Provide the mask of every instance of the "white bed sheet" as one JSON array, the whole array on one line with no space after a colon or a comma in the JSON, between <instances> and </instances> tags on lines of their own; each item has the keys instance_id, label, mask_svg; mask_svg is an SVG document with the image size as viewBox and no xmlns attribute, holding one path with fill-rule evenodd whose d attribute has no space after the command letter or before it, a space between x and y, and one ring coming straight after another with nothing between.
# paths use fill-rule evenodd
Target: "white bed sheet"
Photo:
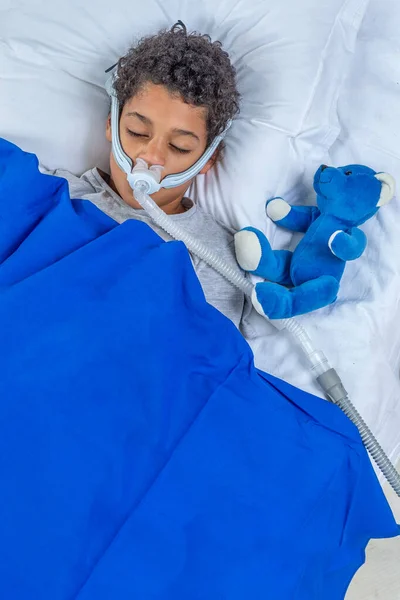
<instances>
[{"instance_id":1,"label":"white bed sheet","mask_svg":"<svg viewBox=\"0 0 400 600\"><path fill-rule=\"evenodd\" d=\"M400 176L400 3L396 0L372 0L361 28L353 64L338 105L338 115L341 126L341 133L326 157L327 164L341 165L355 163L366 164L379 171L388 171L397 179L398 196L363 227L368 237L368 248L360 259L347 265L342 282L339 299L334 306L304 317L300 321L339 372L354 403L395 463L400 457ZM300 363L299 356L284 334L270 331L264 326L267 335L251 341L259 366L299 386L319 394L319 390ZM273 246L284 246L288 239L277 234ZM307 179L311 183L314 165L309 163Z\"/></svg>"}]
</instances>

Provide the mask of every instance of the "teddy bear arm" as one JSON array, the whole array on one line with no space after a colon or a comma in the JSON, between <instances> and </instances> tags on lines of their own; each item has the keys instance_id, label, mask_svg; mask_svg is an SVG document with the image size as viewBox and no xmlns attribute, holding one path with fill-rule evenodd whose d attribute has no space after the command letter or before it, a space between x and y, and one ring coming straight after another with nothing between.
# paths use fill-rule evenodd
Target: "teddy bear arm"
<instances>
[{"instance_id":1,"label":"teddy bear arm","mask_svg":"<svg viewBox=\"0 0 400 600\"><path fill-rule=\"evenodd\" d=\"M266 209L267 215L278 225L289 230L299 232L306 232L307 230L320 214L318 207L314 206L291 206L281 198L274 198L267 202Z\"/></svg>"},{"instance_id":2,"label":"teddy bear arm","mask_svg":"<svg viewBox=\"0 0 400 600\"><path fill-rule=\"evenodd\" d=\"M364 233L356 227L353 227L349 233L339 230L334 232L330 237L328 243L330 249L333 254L344 261L354 260L360 257L366 248L367 243L367 239Z\"/></svg>"}]
</instances>

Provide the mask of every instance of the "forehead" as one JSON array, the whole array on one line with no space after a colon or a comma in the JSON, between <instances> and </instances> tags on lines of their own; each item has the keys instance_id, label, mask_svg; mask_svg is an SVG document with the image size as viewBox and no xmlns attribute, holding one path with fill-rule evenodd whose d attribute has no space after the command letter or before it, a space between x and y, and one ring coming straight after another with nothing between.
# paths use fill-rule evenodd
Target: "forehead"
<instances>
[{"instance_id":1,"label":"forehead","mask_svg":"<svg viewBox=\"0 0 400 600\"><path fill-rule=\"evenodd\" d=\"M187 103L177 94L173 94L164 86L150 83L146 83L132 98L125 103L122 114L125 115L130 112L136 112L146 117L155 124L163 123L166 128L174 129L178 128L191 130L198 134L206 135L206 109L203 107L197 107Z\"/></svg>"}]
</instances>

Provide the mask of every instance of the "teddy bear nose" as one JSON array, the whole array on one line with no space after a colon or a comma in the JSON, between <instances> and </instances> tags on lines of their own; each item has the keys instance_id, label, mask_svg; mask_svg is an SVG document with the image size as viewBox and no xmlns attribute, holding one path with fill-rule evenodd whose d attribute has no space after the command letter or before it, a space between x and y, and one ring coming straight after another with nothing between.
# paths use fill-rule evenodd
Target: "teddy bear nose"
<instances>
[{"instance_id":1,"label":"teddy bear nose","mask_svg":"<svg viewBox=\"0 0 400 600\"><path fill-rule=\"evenodd\" d=\"M322 184L327 184L331 182L333 175L333 169L331 169L326 165L321 165L320 170L319 178L319 182Z\"/></svg>"}]
</instances>

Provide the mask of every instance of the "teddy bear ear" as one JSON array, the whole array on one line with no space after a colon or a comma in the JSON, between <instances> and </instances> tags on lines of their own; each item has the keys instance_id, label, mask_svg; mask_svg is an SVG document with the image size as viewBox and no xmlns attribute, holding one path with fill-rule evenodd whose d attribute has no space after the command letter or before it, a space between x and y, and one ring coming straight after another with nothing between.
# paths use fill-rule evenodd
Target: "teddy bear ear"
<instances>
[{"instance_id":1,"label":"teddy bear ear","mask_svg":"<svg viewBox=\"0 0 400 600\"><path fill-rule=\"evenodd\" d=\"M388 203L393 197L395 193L395 180L390 174L386 173L379 173L374 176L376 177L382 184L380 197L376 207L380 207Z\"/></svg>"}]
</instances>

